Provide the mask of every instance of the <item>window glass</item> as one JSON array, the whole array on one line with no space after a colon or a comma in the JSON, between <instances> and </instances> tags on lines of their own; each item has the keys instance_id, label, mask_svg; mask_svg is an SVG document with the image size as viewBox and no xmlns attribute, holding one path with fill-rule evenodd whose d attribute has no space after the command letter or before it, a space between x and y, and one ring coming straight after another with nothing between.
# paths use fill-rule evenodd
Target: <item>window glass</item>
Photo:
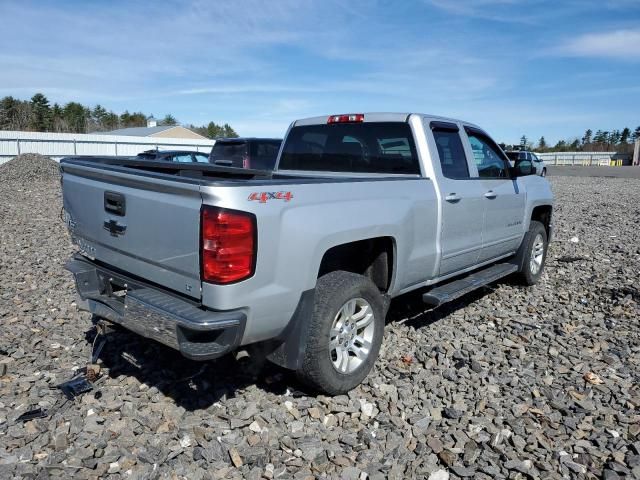
<instances>
[{"instance_id":1,"label":"window glass","mask_svg":"<svg viewBox=\"0 0 640 480\"><path fill-rule=\"evenodd\" d=\"M251 154L250 163L252 169L272 170L274 168L281 142L282 141L252 141L250 149Z\"/></svg>"},{"instance_id":2,"label":"window glass","mask_svg":"<svg viewBox=\"0 0 640 480\"><path fill-rule=\"evenodd\" d=\"M448 178L455 179L466 179L470 178L467 161L463 146L458 131L434 129L433 133L437 148L443 175Z\"/></svg>"},{"instance_id":3,"label":"window glass","mask_svg":"<svg viewBox=\"0 0 640 480\"><path fill-rule=\"evenodd\" d=\"M192 163L192 159L191 154L179 154L181 155L177 155L173 156L173 160L174 162L187 163Z\"/></svg>"},{"instance_id":4,"label":"window glass","mask_svg":"<svg viewBox=\"0 0 640 480\"><path fill-rule=\"evenodd\" d=\"M509 178L508 165L493 142L484 136L469 130L468 135L474 157L478 170L479 177L484 178Z\"/></svg>"},{"instance_id":5,"label":"window glass","mask_svg":"<svg viewBox=\"0 0 640 480\"><path fill-rule=\"evenodd\" d=\"M211 158L213 161L220 160L241 160L247 156L247 144L244 142L231 142L217 141L214 145L211 154Z\"/></svg>"},{"instance_id":6,"label":"window glass","mask_svg":"<svg viewBox=\"0 0 640 480\"><path fill-rule=\"evenodd\" d=\"M411 130L408 124L397 122L374 122L370 123L349 123L301 126L292 128L284 146L279 168L283 170L303 170L365 173L420 174L420 168Z\"/></svg>"},{"instance_id":7,"label":"window glass","mask_svg":"<svg viewBox=\"0 0 640 480\"><path fill-rule=\"evenodd\" d=\"M199 163L208 163L209 161L209 157L207 154L201 153L193 153L194 161L195 161Z\"/></svg>"}]
</instances>

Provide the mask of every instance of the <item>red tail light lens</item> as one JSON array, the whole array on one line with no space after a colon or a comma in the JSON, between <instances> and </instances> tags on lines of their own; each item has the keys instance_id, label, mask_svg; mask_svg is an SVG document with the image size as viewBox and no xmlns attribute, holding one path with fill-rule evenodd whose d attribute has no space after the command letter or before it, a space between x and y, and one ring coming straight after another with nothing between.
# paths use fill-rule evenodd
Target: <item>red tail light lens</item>
<instances>
[{"instance_id":1,"label":"red tail light lens","mask_svg":"<svg viewBox=\"0 0 640 480\"><path fill-rule=\"evenodd\" d=\"M204 206L201 211L201 248L202 280L209 283L224 284L236 282L247 278L254 274L256 247L256 225L255 216L249 213Z\"/></svg>"},{"instance_id":2,"label":"red tail light lens","mask_svg":"<svg viewBox=\"0 0 640 480\"><path fill-rule=\"evenodd\" d=\"M339 123L357 123L364 122L364 114L341 114L339 115L333 115L328 117L327 122L328 124Z\"/></svg>"},{"instance_id":3,"label":"red tail light lens","mask_svg":"<svg viewBox=\"0 0 640 480\"><path fill-rule=\"evenodd\" d=\"M244 156L243 159L243 168L246 169L251 169L250 160L248 156Z\"/></svg>"}]
</instances>

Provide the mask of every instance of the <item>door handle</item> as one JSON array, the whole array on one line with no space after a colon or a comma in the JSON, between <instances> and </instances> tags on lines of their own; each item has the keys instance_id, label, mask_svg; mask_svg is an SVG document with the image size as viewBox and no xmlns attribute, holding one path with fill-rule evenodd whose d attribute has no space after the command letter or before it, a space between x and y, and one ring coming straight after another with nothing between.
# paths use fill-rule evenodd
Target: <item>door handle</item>
<instances>
[{"instance_id":1,"label":"door handle","mask_svg":"<svg viewBox=\"0 0 640 480\"><path fill-rule=\"evenodd\" d=\"M491 190L490 190L484 194L484 198L485 197L489 199L493 199L497 197L497 194Z\"/></svg>"},{"instance_id":2,"label":"door handle","mask_svg":"<svg viewBox=\"0 0 640 480\"><path fill-rule=\"evenodd\" d=\"M444 197L447 202L454 203L455 203L461 200L461 197L459 196L455 193L452 193Z\"/></svg>"}]
</instances>

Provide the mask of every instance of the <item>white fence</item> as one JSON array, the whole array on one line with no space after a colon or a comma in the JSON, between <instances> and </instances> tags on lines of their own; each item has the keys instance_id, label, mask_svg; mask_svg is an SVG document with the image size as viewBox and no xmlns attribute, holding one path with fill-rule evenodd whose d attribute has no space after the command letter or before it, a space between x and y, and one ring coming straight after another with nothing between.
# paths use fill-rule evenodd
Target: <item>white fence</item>
<instances>
[{"instance_id":1,"label":"white fence","mask_svg":"<svg viewBox=\"0 0 640 480\"><path fill-rule=\"evenodd\" d=\"M155 149L165 150L170 149L181 149L198 151L209 153L215 141L206 139L191 139L125 136L90 134L47 133L12 131L0 131L0 164L5 162L22 153L38 153L58 160L66 156L80 155L127 156L132 156L146 150Z\"/></svg>"},{"instance_id":2,"label":"white fence","mask_svg":"<svg viewBox=\"0 0 640 480\"><path fill-rule=\"evenodd\" d=\"M548 153L536 153L536 155L545 161L548 165L576 165L589 166L593 165L608 166L614 164L614 162L623 163L628 160L630 164L631 155L621 154L614 152L550 152Z\"/></svg>"}]
</instances>

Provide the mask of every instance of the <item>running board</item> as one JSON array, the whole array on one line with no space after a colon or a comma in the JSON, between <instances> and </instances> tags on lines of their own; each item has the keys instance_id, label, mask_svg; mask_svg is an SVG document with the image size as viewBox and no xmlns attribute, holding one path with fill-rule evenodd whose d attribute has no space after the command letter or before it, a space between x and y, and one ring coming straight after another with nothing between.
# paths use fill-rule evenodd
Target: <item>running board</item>
<instances>
[{"instance_id":1,"label":"running board","mask_svg":"<svg viewBox=\"0 0 640 480\"><path fill-rule=\"evenodd\" d=\"M423 301L427 304L433 306L438 306L442 304L458 298L482 286L489 284L518 270L518 266L511 263L499 263L478 271L473 272L466 276L457 280L435 287L423 295Z\"/></svg>"}]
</instances>

